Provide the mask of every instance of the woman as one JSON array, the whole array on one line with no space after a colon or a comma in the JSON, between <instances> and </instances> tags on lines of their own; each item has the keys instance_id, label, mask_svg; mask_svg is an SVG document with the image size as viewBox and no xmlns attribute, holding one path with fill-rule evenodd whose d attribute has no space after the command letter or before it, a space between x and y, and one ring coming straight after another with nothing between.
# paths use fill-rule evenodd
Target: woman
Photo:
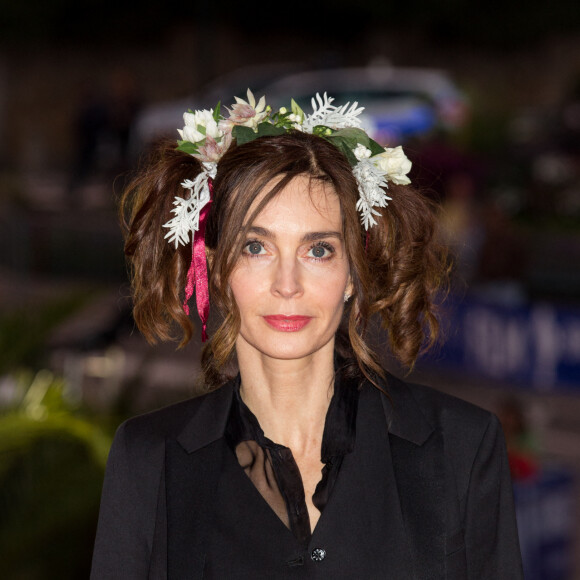
<instances>
[{"instance_id":1,"label":"woman","mask_svg":"<svg viewBox=\"0 0 580 580\"><path fill-rule=\"evenodd\" d=\"M358 128L358 105L335 107L326 95L313 100L313 113L307 116L296 104L274 113L248 91L248 102L238 99L226 118L217 110L187 113L178 148L164 148L126 196L132 203L126 249L134 268L135 320L148 340L170 338L172 322L184 329L183 345L193 334L187 303L194 290L204 336L210 303L218 316L202 357L206 395L126 422L118 429L108 462L91 578L213 578L514 579L522 577L505 446L497 419L486 411L424 387L405 384L382 370L365 337L370 315L379 315L388 331L391 352L410 367L423 344L433 341L438 331L433 300L446 271L442 252L434 239L434 220L427 202L407 184L410 164L400 149L383 149Z\"/></svg>"}]
</instances>

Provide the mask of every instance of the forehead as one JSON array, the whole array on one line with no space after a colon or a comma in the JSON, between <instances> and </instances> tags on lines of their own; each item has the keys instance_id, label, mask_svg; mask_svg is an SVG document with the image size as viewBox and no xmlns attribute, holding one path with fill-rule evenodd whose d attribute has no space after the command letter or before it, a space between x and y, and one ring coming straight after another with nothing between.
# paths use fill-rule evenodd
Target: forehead
<instances>
[{"instance_id":1,"label":"forehead","mask_svg":"<svg viewBox=\"0 0 580 580\"><path fill-rule=\"evenodd\" d=\"M274 225L287 229L296 229L314 231L320 231L332 229L338 231L342 230L342 215L339 199L332 185L316 179L312 179L308 176L297 176L288 183L276 196L271 199L255 218L251 225L258 225L270 228ZM272 182L257 196L250 208L249 215L251 215L261 202L275 186L277 182Z\"/></svg>"}]
</instances>

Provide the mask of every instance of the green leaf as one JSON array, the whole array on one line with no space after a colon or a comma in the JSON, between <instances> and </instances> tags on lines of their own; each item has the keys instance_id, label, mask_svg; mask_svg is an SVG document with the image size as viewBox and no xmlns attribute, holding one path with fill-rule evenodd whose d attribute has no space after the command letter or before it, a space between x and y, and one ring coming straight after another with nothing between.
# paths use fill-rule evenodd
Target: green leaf
<instances>
[{"instance_id":1,"label":"green leaf","mask_svg":"<svg viewBox=\"0 0 580 580\"><path fill-rule=\"evenodd\" d=\"M237 144L240 145L250 142L257 138L258 135L250 128L245 126L235 125L232 130L232 135L236 140Z\"/></svg>"},{"instance_id":2,"label":"green leaf","mask_svg":"<svg viewBox=\"0 0 580 580\"><path fill-rule=\"evenodd\" d=\"M354 167L358 162L358 160L354 154L352 148L351 148L343 142L340 142L337 144L331 141L347 158L350 164Z\"/></svg>"},{"instance_id":3,"label":"green leaf","mask_svg":"<svg viewBox=\"0 0 580 580\"><path fill-rule=\"evenodd\" d=\"M273 125L280 126L284 121L284 119L283 114L278 111L277 111L270 116L270 121Z\"/></svg>"},{"instance_id":4,"label":"green leaf","mask_svg":"<svg viewBox=\"0 0 580 580\"><path fill-rule=\"evenodd\" d=\"M286 129L282 127L278 127L268 122L265 122L258 124L258 130L257 135L258 137L269 136L276 136L281 135L286 133Z\"/></svg>"},{"instance_id":5,"label":"green leaf","mask_svg":"<svg viewBox=\"0 0 580 580\"><path fill-rule=\"evenodd\" d=\"M236 140L237 144L240 145L250 142L260 137L271 136L276 136L285 134L287 131L284 127L280 127L268 122L264 122L259 124L258 123L257 132L248 127L236 125L232 131L232 135Z\"/></svg>"},{"instance_id":6,"label":"green leaf","mask_svg":"<svg viewBox=\"0 0 580 580\"><path fill-rule=\"evenodd\" d=\"M218 101L213 113L213 117L216 123L219 121L220 117L221 105L221 101Z\"/></svg>"},{"instance_id":7,"label":"green leaf","mask_svg":"<svg viewBox=\"0 0 580 580\"><path fill-rule=\"evenodd\" d=\"M369 148L371 151L371 156L372 156L384 153L385 150L384 147L377 142L370 138L369 139L369 144L370 142Z\"/></svg>"},{"instance_id":8,"label":"green leaf","mask_svg":"<svg viewBox=\"0 0 580 580\"><path fill-rule=\"evenodd\" d=\"M301 122L304 118L304 113L300 106L298 105L294 99L292 99L291 102L291 109L292 113L300 116Z\"/></svg>"},{"instance_id":9,"label":"green leaf","mask_svg":"<svg viewBox=\"0 0 580 580\"><path fill-rule=\"evenodd\" d=\"M282 128L286 132L291 129L293 124L287 117L292 113L288 112L282 113L277 112L272 115L270 119L272 124L277 127Z\"/></svg>"},{"instance_id":10,"label":"green leaf","mask_svg":"<svg viewBox=\"0 0 580 580\"><path fill-rule=\"evenodd\" d=\"M351 165L355 166L358 161L354 155L353 151L356 145L352 146L352 142L348 140L343 137L336 137L335 134L324 138L327 140L342 152L343 152L348 159Z\"/></svg>"},{"instance_id":11,"label":"green leaf","mask_svg":"<svg viewBox=\"0 0 580 580\"><path fill-rule=\"evenodd\" d=\"M340 138L346 143L353 149L359 144L361 144L370 149L370 139L366 133L362 129L356 128L346 128L333 132L332 138Z\"/></svg>"},{"instance_id":12,"label":"green leaf","mask_svg":"<svg viewBox=\"0 0 580 580\"><path fill-rule=\"evenodd\" d=\"M206 134L206 127L202 125L197 125L197 130L202 134L205 136Z\"/></svg>"},{"instance_id":13,"label":"green leaf","mask_svg":"<svg viewBox=\"0 0 580 580\"><path fill-rule=\"evenodd\" d=\"M366 147L371 151L371 156L377 155L384 152L384 148L379 144L373 140L360 128L345 128L337 131L333 131L331 135L320 134L345 154L353 167L358 161L353 152L357 145L361 144Z\"/></svg>"},{"instance_id":14,"label":"green leaf","mask_svg":"<svg viewBox=\"0 0 580 580\"><path fill-rule=\"evenodd\" d=\"M197 143L193 143L188 141L178 141L178 146L176 149L185 153L192 154L198 154L198 147L205 145L205 140Z\"/></svg>"}]
</instances>

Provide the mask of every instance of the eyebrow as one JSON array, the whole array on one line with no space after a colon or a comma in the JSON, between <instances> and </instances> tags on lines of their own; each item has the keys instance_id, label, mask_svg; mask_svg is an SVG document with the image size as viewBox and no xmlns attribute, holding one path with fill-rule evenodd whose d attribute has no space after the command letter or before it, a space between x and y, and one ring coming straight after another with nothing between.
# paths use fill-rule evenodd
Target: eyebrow
<instances>
[{"instance_id":1,"label":"eyebrow","mask_svg":"<svg viewBox=\"0 0 580 580\"><path fill-rule=\"evenodd\" d=\"M321 231L319 232L308 232L302 236L301 242L311 242L326 238L336 238L342 241L343 237L341 233L336 231ZM248 233L253 233L261 237L272 239L276 238L275 234L266 228L255 226L249 227Z\"/></svg>"}]
</instances>

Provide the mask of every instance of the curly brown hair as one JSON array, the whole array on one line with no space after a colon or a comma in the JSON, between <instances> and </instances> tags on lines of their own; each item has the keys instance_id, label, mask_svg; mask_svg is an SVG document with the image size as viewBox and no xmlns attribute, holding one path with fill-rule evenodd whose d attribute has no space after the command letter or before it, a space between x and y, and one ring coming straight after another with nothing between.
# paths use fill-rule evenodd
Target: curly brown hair
<instances>
[{"instance_id":1,"label":"curly brown hair","mask_svg":"<svg viewBox=\"0 0 580 580\"><path fill-rule=\"evenodd\" d=\"M436 312L436 295L447 279L446 252L436 239L436 220L431 202L410 186L389 184L389 195L392 199L367 234L361 226L356 204L359 196L358 187L347 158L331 144L320 137L296 131L279 136L263 137L239 146L234 143L220 160L213 186L213 201L206 229L211 304L221 315L220 322L202 352L203 383L210 389L220 387L230 376L225 371L235 352L235 343L240 327L240 316L229 285L229 279L242 249L246 234L258 213L298 175L331 185L340 202L344 237L354 291L346 307L335 341L337 353L350 362L351 373L370 378L383 374L377 356L364 338L371 315L378 315L388 332L391 352L410 369L422 348L427 348L435 342L439 328ZM174 141L160 144L150 162L124 193L121 206L126 233L125 252L131 262L135 322L149 342L172 339L175 322L183 331L180 347L191 339L194 324L182 309L183 292L192 249L182 246L176 249L164 239L165 231L162 226L170 219L174 196L184 191L179 184L185 179L193 179L201 170L200 161L175 149ZM249 216L251 204L265 187L276 182Z\"/></svg>"}]
</instances>

